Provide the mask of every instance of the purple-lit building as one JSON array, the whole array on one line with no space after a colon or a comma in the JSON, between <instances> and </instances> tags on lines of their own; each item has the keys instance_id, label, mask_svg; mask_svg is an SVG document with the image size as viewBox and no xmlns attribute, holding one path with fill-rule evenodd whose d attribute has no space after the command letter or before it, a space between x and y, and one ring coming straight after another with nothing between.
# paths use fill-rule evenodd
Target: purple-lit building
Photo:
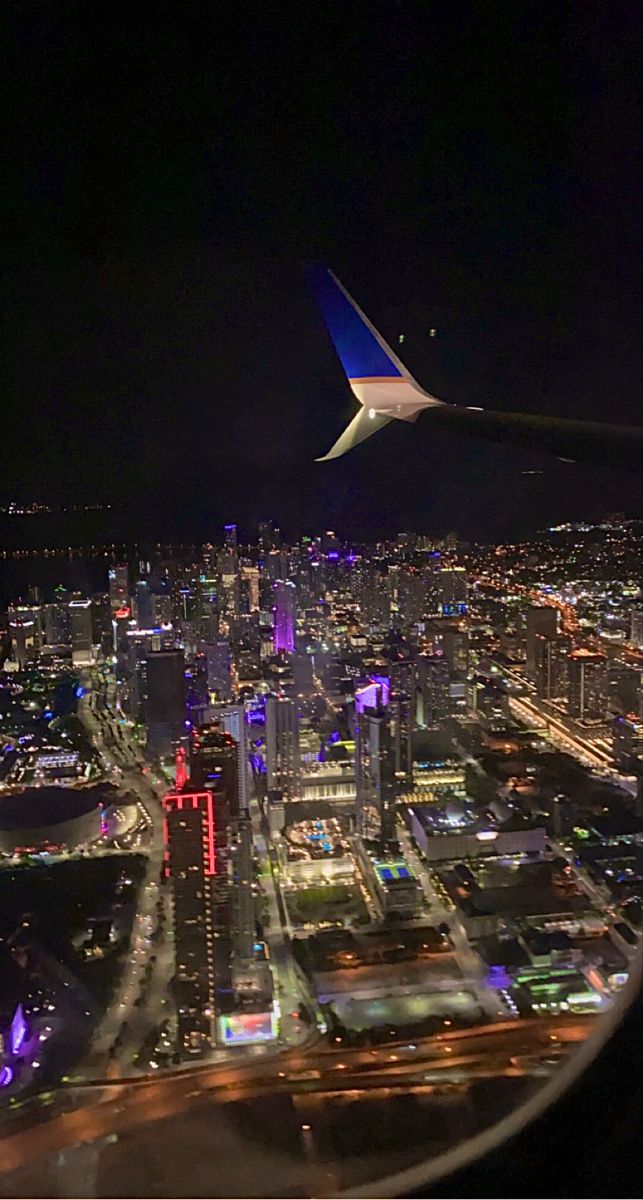
<instances>
[{"instance_id":1,"label":"purple-lit building","mask_svg":"<svg viewBox=\"0 0 643 1200\"><path fill-rule=\"evenodd\" d=\"M289 581L277 580L274 585L273 590L274 603L273 608L274 622L273 633L275 653L293 653L295 646L296 609L296 592L295 585Z\"/></svg>"}]
</instances>

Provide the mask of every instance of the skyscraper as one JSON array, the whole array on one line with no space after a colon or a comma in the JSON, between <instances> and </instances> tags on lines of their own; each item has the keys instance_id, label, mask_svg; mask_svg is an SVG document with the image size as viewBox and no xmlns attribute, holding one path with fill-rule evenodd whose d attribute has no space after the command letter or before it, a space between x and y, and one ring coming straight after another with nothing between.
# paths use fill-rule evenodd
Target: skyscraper
<instances>
[{"instance_id":1,"label":"skyscraper","mask_svg":"<svg viewBox=\"0 0 643 1200\"><path fill-rule=\"evenodd\" d=\"M72 652L72 664L77 665L89 665L93 660L92 615L92 607L91 600L73 600L69 602L70 625L70 636Z\"/></svg>"},{"instance_id":2,"label":"skyscraper","mask_svg":"<svg viewBox=\"0 0 643 1200\"><path fill-rule=\"evenodd\" d=\"M393 846L397 842L396 831L396 799L395 752L391 736L390 714L384 705L362 707L356 704L355 723L356 824L359 832L373 836L374 831L370 822L371 815L375 815L378 823L378 836L382 849Z\"/></svg>"},{"instance_id":3,"label":"skyscraper","mask_svg":"<svg viewBox=\"0 0 643 1200\"><path fill-rule=\"evenodd\" d=\"M212 919L210 899L210 881L217 869L215 818L216 798L211 791L169 793L164 798L165 869L172 882L174 903L175 987L178 1018L178 1039L180 1051L184 1057L203 1053L213 1027L214 1001L214 956Z\"/></svg>"},{"instance_id":4,"label":"skyscraper","mask_svg":"<svg viewBox=\"0 0 643 1200\"><path fill-rule=\"evenodd\" d=\"M450 674L449 665L444 655L420 655L417 661L417 702L417 723L422 729L436 725L450 715L451 710L450 697Z\"/></svg>"},{"instance_id":5,"label":"skyscraper","mask_svg":"<svg viewBox=\"0 0 643 1200\"><path fill-rule=\"evenodd\" d=\"M536 633L534 641L535 675L538 697L549 700L564 695L567 688L569 664L568 655L568 639L559 635L547 635Z\"/></svg>"},{"instance_id":6,"label":"skyscraper","mask_svg":"<svg viewBox=\"0 0 643 1200\"><path fill-rule=\"evenodd\" d=\"M185 663L183 650L173 649L149 650L147 657L146 675L147 689L146 718L148 730L148 746L151 753L159 757L164 757L173 753L177 743L185 731L186 705Z\"/></svg>"},{"instance_id":7,"label":"skyscraper","mask_svg":"<svg viewBox=\"0 0 643 1200\"><path fill-rule=\"evenodd\" d=\"M232 694L230 644L227 638L217 638L205 645L205 651L207 667L207 683L208 691L214 695L219 702L229 700Z\"/></svg>"},{"instance_id":8,"label":"skyscraper","mask_svg":"<svg viewBox=\"0 0 643 1200\"><path fill-rule=\"evenodd\" d=\"M643 649L643 610L639 609L633 611L631 617L631 642L639 649Z\"/></svg>"},{"instance_id":9,"label":"skyscraper","mask_svg":"<svg viewBox=\"0 0 643 1200\"><path fill-rule=\"evenodd\" d=\"M601 720L605 718L608 692L607 673L607 660L605 655L582 648L571 652L568 657L569 671L568 710L571 716L581 720Z\"/></svg>"},{"instance_id":10,"label":"skyscraper","mask_svg":"<svg viewBox=\"0 0 643 1200\"><path fill-rule=\"evenodd\" d=\"M121 609L129 604L129 581L127 564L116 564L108 571L108 581L110 605L112 610Z\"/></svg>"},{"instance_id":11,"label":"skyscraper","mask_svg":"<svg viewBox=\"0 0 643 1200\"><path fill-rule=\"evenodd\" d=\"M441 597L440 609L443 615L449 617L465 615L467 611L467 597L468 593L466 572L463 567L454 566L442 568L439 573Z\"/></svg>"},{"instance_id":12,"label":"skyscraper","mask_svg":"<svg viewBox=\"0 0 643 1200\"><path fill-rule=\"evenodd\" d=\"M273 695L266 698L266 733L267 785L269 790L280 790L285 798L290 799L297 797L300 765L299 756L299 729L297 707L293 700L281 695Z\"/></svg>"},{"instance_id":13,"label":"skyscraper","mask_svg":"<svg viewBox=\"0 0 643 1200\"><path fill-rule=\"evenodd\" d=\"M526 618L526 633L527 671L534 676L536 669L536 637L540 636L553 639L557 633L558 611L555 607L548 605L532 605L527 609Z\"/></svg>"},{"instance_id":14,"label":"skyscraper","mask_svg":"<svg viewBox=\"0 0 643 1200\"><path fill-rule=\"evenodd\" d=\"M280 580L274 584L273 591L274 604L273 609L274 624L273 637L274 650L276 654L283 653L293 653L295 646L296 612L296 590L293 583Z\"/></svg>"}]
</instances>

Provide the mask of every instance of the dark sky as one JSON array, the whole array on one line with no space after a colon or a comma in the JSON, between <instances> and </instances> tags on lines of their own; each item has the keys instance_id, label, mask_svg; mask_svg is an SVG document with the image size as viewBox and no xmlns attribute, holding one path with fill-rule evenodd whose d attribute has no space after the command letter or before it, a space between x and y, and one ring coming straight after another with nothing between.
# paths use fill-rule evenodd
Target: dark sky
<instances>
[{"instance_id":1,"label":"dark sky","mask_svg":"<svg viewBox=\"0 0 643 1200\"><path fill-rule=\"evenodd\" d=\"M338 463L315 465L353 413L353 401L304 284L302 263L318 259L333 267L373 320L392 339L405 332L404 357L423 385L448 401L637 424L640 420L640 297L634 293L640 264L635 163L639 122L640 6L634 3L451 3L195 4L157 2L150 5L8 3L3 15L11 151L5 160L4 247L7 284L3 494L63 501L87 498L120 502L122 532L214 533L223 522L273 516L292 534L327 526L355 535L408 528L493 537L517 535L552 519L638 510L641 484L635 478L440 434L396 424Z\"/></svg>"}]
</instances>

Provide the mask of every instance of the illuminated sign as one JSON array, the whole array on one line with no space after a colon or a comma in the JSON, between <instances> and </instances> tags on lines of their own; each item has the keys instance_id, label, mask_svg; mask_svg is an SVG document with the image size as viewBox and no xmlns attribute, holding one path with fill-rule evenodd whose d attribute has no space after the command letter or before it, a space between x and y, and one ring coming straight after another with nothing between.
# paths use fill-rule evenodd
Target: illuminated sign
<instances>
[{"instance_id":1,"label":"illuminated sign","mask_svg":"<svg viewBox=\"0 0 643 1200\"><path fill-rule=\"evenodd\" d=\"M498 834L496 831L488 830L483 830L476 833L476 839L481 842L488 842L497 840Z\"/></svg>"},{"instance_id":2,"label":"illuminated sign","mask_svg":"<svg viewBox=\"0 0 643 1200\"><path fill-rule=\"evenodd\" d=\"M275 1013L271 1011L258 1013L245 1012L220 1015L217 1020L218 1033L219 1041L226 1045L245 1045L273 1040L277 1035L277 1025Z\"/></svg>"}]
</instances>

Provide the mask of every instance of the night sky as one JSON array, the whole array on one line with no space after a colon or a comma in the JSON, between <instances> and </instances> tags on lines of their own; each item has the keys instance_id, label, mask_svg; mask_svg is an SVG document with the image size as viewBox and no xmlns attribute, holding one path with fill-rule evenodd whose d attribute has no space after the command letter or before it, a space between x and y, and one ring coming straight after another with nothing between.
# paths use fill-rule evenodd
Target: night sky
<instances>
[{"instance_id":1,"label":"night sky","mask_svg":"<svg viewBox=\"0 0 643 1200\"><path fill-rule=\"evenodd\" d=\"M173 4L150 5L9 3L3 14L11 149L5 160L3 236L8 300L5 313L3 498L117 502L111 532L207 538L234 519L250 534L255 520L272 515L290 535L328 527L356 537L409 529L487 538L515 537L554 520L641 510L640 478L454 437L396 423L338 463L315 465L354 412L354 403L303 280L307 261L330 265L390 341L405 333L401 354L423 386L451 402L641 424L640 296L635 293L640 261L635 163L639 125L640 7L637 3L443 3Z\"/></svg>"}]
</instances>

